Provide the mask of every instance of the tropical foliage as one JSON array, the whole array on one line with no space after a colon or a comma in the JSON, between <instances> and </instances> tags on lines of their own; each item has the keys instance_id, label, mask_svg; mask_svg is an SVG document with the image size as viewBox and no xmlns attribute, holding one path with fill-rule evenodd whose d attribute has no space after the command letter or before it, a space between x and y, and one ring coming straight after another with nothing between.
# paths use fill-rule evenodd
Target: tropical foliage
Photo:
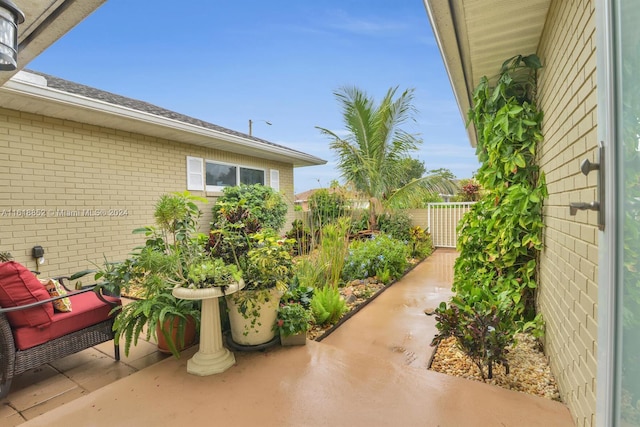
<instances>
[{"instance_id":1,"label":"tropical foliage","mask_svg":"<svg viewBox=\"0 0 640 427\"><path fill-rule=\"evenodd\" d=\"M352 87L345 87L333 93L342 107L344 124L348 133L343 137L328 129L317 127L321 132L331 139L330 147L338 156L338 167L344 180L354 185L356 190L366 196L369 201L369 225L372 230L377 230L376 216L384 204L390 206L427 193L449 192L456 186L441 177L428 176L412 180L404 185L408 175L407 161L422 142L417 136L405 131L402 127L409 122L414 121L413 89L405 90L394 100L398 87L389 89L379 104L358 88Z\"/></svg>"},{"instance_id":2,"label":"tropical foliage","mask_svg":"<svg viewBox=\"0 0 640 427\"><path fill-rule=\"evenodd\" d=\"M490 378L493 363L504 364L506 347L518 329L531 328L540 331L540 319L535 312L535 295L538 252L542 249L542 203L547 194L544 177L536 163L536 149L542 138L541 130L542 116L535 103L536 73L541 66L536 55L518 56L505 61L495 86L490 86L488 78L483 78L475 90L469 119L476 127L478 138L477 155L482 164L475 177L484 190L482 197L465 216L459 227L459 247L460 255L455 264L454 287L457 296L437 309L439 334L434 343L450 335L456 336L459 344L468 354L488 367Z\"/></svg>"}]
</instances>

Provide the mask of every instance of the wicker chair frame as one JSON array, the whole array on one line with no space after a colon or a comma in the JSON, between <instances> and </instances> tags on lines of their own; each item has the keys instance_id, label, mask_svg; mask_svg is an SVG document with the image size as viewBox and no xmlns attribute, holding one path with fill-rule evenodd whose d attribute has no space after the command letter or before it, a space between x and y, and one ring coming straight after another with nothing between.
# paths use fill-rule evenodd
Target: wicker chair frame
<instances>
[{"instance_id":1,"label":"wicker chair frame","mask_svg":"<svg viewBox=\"0 0 640 427\"><path fill-rule=\"evenodd\" d=\"M11 327L5 313L13 311L17 311L48 303L58 299L86 292L94 292L100 300L114 307L118 304L104 298L100 289L93 287L86 287L78 291L71 291L65 287L69 291L68 295L51 298L23 306L7 308L0 308L0 398L7 397L13 378L26 371L51 362L110 340L114 338L113 324L115 316L111 316L103 321L80 330L49 341L25 350L16 350L15 343ZM119 346L114 344L114 354L116 362L120 360Z\"/></svg>"}]
</instances>

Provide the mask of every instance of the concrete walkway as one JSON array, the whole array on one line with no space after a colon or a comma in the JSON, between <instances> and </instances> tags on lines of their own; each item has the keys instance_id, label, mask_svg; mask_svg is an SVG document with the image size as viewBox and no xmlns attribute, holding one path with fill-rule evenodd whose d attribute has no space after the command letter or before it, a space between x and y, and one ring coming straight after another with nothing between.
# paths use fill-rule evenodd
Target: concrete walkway
<instances>
[{"instance_id":1,"label":"concrete walkway","mask_svg":"<svg viewBox=\"0 0 640 427\"><path fill-rule=\"evenodd\" d=\"M200 378L186 373L186 361L197 349L189 349L180 360L169 358L26 422L24 426L241 426L574 426L572 419L565 405L553 401L429 371L424 368L432 350L428 345L434 332L434 319L424 315L423 310L448 297L454 253L438 249L432 256L350 319L322 342L308 342L307 346L292 348L277 347L267 352L236 353L237 364L222 374Z\"/></svg>"}]
</instances>

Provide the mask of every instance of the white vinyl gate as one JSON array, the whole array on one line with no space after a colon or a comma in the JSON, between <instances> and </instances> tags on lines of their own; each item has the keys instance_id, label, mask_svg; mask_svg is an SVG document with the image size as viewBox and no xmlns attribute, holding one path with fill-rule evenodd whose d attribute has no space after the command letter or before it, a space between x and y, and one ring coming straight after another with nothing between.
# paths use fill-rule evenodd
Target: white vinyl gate
<instances>
[{"instance_id":1,"label":"white vinyl gate","mask_svg":"<svg viewBox=\"0 0 640 427\"><path fill-rule=\"evenodd\" d=\"M431 234L434 247L448 247L455 248L457 245L457 234L456 229L464 214L469 211L475 202L450 202L446 203L429 203L427 209L427 214L428 228Z\"/></svg>"}]
</instances>

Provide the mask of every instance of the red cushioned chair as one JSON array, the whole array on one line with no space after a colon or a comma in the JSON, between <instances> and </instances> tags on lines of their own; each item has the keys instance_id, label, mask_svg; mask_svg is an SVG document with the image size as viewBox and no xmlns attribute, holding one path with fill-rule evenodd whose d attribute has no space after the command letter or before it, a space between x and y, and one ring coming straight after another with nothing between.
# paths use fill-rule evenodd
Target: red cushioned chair
<instances>
[{"instance_id":1,"label":"red cushioned chair","mask_svg":"<svg viewBox=\"0 0 640 427\"><path fill-rule=\"evenodd\" d=\"M23 372L110 340L114 339L112 308L121 305L120 298L104 295L99 286L86 287L81 290L73 291L65 287L67 295L51 297L37 277L22 265L14 261L0 263L0 398L7 395L13 378ZM58 312L54 311L52 302L58 299L68 297L71 302L71 312ZM114 346L115 360L120 359L118 346ZM63 286L65 278L57 278Z\"/></svg>"}]
</instances>

